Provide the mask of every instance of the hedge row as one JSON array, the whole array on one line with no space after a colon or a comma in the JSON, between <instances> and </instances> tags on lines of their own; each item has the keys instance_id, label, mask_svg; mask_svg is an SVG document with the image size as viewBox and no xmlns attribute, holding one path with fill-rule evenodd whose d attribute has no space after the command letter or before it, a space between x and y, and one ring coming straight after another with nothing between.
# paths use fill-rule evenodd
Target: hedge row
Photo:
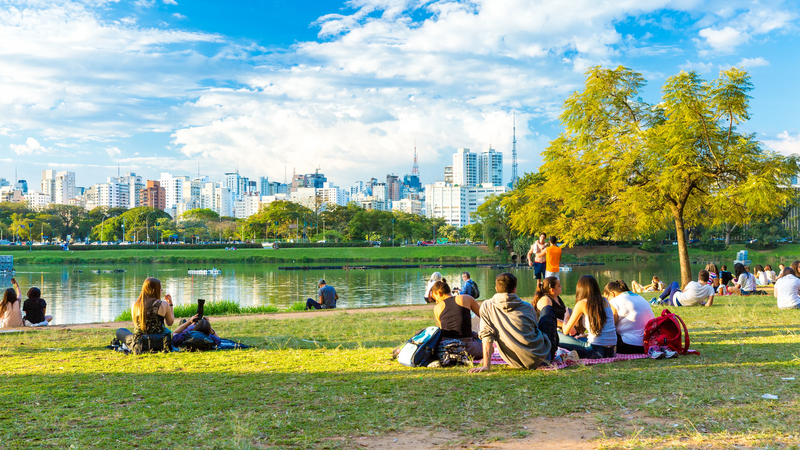
<instances>
[{"instance_id":1,"label":"hedge row","mask_svg":"<svg viewBox=\"0 0 800 450\"><path fill-rule=\"evenodd\" d=\"M339 242L317 243L291 243L287 242L285 243L281 242L277 244L281 249L298 248L332 248L355 247L369 247L373 245L368 242Z\"/></svg>"},{"instance_id":2,"label":"hedge row","mask_svg":"<svg viewBox=\"0 0 800 450\"><path fill-rule=\"evenodd\" d=\"M253 248L262 248L261 244L254 243L228 244L223 243L221 244L159 244L158 249L183 250L221 249L234 247L238 249ZM151 250L156 248L156 244L106 245L95 245L73 244L69 246L69 251L117 250L121 251L128 250ZM343 242L313 243L302 243L278 242L279 248L333 248L356 247L369 247L373 245L368 242ZM36 245L32 246L24 245L0 245L0 253L11 251L26 252L32 249L34 251L61 251L62 247L58 245Z\"/></svg>"}]
</instances>

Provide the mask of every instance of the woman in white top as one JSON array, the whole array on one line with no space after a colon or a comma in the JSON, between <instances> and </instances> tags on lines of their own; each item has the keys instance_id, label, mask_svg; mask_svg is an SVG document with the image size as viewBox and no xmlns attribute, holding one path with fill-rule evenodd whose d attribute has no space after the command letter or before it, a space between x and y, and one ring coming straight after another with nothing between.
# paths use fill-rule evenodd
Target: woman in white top
<instances>
[{"instance_id":1,"label":"woman in white top","mask_svg":"<svg viewBox=\"0 0 800 450\"><path fill-rule=\"evenodd\" d=\"M734 265L734 272L735 276L734 281L734 286L730 287L729 290L733 295L740 295L745 296L753 294L756 290L756 283L755 276L748 272L740 262Z\"/></svg>"},{"instance_id":2,"label":"woman in white top","mask_svg":"<svg viewBox=\"0 0 800 450\"><path fill-rule=\"evenodd\" d=\"M774 284L777 279L777 275L776 274L772 269L771 265L767 264L764 271L766 273L767 277L767 278L771 284Z\"/></svg>"},{"instance_id":3,"label":"woman in white top","mask_svg":"<svg viewBox=\"0 0 800 450\"><path fill-rule=\"evenodd\" d=\"M755 265L755 274L757 286L765 286L770 285L774 282L770 278L769 273L760 265Z\"/></svg>"},{"instance_id":4,"label":"woman in white top","mask_svg":"<svg viewBox=\"0 0 800 450\"><path fill-rule=\"evenodd\" d=\"M594 277L590 275L584 275L579 280L576 287L576 299L578 299L573 312L562 327L563 334L559 333L559 346L563 348L576 351L581 358L601 358L614 357L616 353L617 334L615 324L616 320L614 312L609 303L601 294L599 285ZM572 330L582 317L588 334L588 338L574 338L569 336Z\"/></svg>"},{"instance_id":5,"label":"woman in white top","mask_svg":"<svg viewBox=\"0 0 800 450\"><path fill-rule=\"evenodd\" d=\"M650 304L646 299L630 291L624 281L618 280L607 284L602 294L607 298L614 313L617 338L617 353L626 354L640 354L645 353L643 345L644 331L647 323L655 317Z\"/></svg>"},{"instance_id":6,"label":"woman in white top","mask_svg":"<svg viewBox=\"0 0 800 450\"><path fill-rule=\"evenodd\" d=\"M791 268L785 268L781 273L780 277L775 283L775 295L777 299L777 306L781 309L800 309L800 280Z\"/></svg>"},{"instance_id":7,"label":"woman in white top","mask_svg":"<svg viewBox=\"0 0 800 450\"><path fill-rule=\"evenodd\" d=\"M431 295L431 289L436 282L444 280L442 274L438 272L434 272L431 276L426 288L426 292L425 293L424 298L427 303L435 303L436 301Z\"/></svg>"}]
</instances>

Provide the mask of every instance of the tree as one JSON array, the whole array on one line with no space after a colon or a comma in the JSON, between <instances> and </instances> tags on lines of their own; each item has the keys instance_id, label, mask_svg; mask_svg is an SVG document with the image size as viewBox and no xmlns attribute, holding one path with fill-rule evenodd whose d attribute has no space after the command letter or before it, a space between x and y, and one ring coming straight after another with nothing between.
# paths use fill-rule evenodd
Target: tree
<instances>
[{"instance_id":1,"label":"tree","mask_svg":"<svg viewBox=\"0 0 800 450\"><path fill-rule=\"evenodd\" d=\"M212 210L207 208L201 209L195 209L184 212L181 216L181 220L200 221L210 222L211 221L218 221L220 217L219 214Z\"/></svg>"},{"instance_id":2,"label":"tree","mask_svg":"<svg viewBox=\"0 0 800 450\"><path fill-rule=\"evenodd\" d=\"M733 68L721 72L718 79L706 83L696 72L682 72L665 80L661 102L647 104L638 95L645 82L641 74L621 66L615 69L589 68L584 89L573 94L565 102L560 119L565 131L544 150L541 171L546 181L525 189L525 205L512 215L512 225L517 230L531 234L540 230L559 235L570 246L579 239L636 239L662 228L668 220L675 223L683 287L692 279L685 229L705 221L715 226L730 220L743 226L753 217L773 215L794 202L789 179L799 171L796 157L784 157L761 148L754 135L741 132L737 126L749 119L750 78L744 70Z\"/></svg>"},{"instance_id":3,"label":"tree","mask_svg":"<svg viewBox=\"0 0 800 450\"><path fill-rule=\"evenodd\" d=\"M66 235L74 235L78 228L79 223L87 214L85 209L79 206L69 205L53 204L48 207L45 212L55 218L60 224L60 234L62 238L66 238Z\"/></svg>"}]
</instances>

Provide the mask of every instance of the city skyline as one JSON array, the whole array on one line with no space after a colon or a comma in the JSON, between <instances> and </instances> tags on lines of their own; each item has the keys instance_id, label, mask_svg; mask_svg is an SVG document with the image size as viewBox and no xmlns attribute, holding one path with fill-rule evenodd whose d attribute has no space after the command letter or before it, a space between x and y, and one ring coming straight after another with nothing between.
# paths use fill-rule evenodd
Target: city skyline
<instances>
[{"instance_id":1,"label":"city skyline","mask_svg":"<svg viewBox=\"0 0 800 450\"><path fill-rule=\"evenodd\" d=\"M26 179L35 190L42 170L74 171L80 187L116 175L117 167L155 181L165 171L192 176L197 170L215 180L241 166L245 175L283 182L283 172L309 173L319 166L338 187L390 173L409 174L417 147L422 184L436 181L458 147L481 152L491 147L505 154L502 171L511 175L512 119L516 116L519 175L537 170L541 151L561 131L557 118L565 98L582 85L586 66L623 64L643 73L649 83L642 96L653 101L663 80L681 70L697 70L708 80L730 65L747 67L753 78L752 120L742 126L770 149L787 153L800 151L800 130L789 110L800 96L790 80L798 61L786 57L797 44L798 7L792 2L630 2L622 4L523 2L312 2L300 5L263 2L220 6L215 3L143 0L128 3L65 1L34 3L13 0L0 11L0 48L6 64L0 77L0 112L6 120L0 125L0 177Z\"/></svg>"}]
</instances>

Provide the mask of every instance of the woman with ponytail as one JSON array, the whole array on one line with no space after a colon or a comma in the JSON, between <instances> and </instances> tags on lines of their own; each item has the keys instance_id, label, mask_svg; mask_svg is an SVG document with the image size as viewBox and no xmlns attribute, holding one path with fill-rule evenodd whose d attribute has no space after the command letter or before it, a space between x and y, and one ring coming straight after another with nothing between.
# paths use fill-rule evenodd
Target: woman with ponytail
<instances>
[{"instance_id":1,"label":"woman with ponytail","mask_svg":"<svg viewBox=\"0 0 800 450\"><path fill-rule=\"evenodd\" d=\"M559 346L563 348L576 351L581 358L603 358L615 356L617 339L615 324L615 315L608 301L602 296L599 285L595 278L590 275L584 275L579 280L576 287L576 304L574 310L562 328L563 334L559 335ZM574 338L569 336L573 329L582 317L588 334L588 338Z\"/></svg>"},{"instance_id":2,"label":"woman with ponytail","mask_svg":"<svg viewBox=\"0 0 800 450\"><path fill-rule=\"evenodd\" d=\"M549 277L538 280L536 292L534 298L534 305L539 316L547 304L546 299L549 299L555 316L559 327L563 326L564 319L567 315L568 309L560 297L562 290L562 286L559 279L555 277Z\"/></svg>"},{"instance_id":3,"label":"woman with ponytail","mask_svg":"<svg viewBox=\"0 0 800 450\"><path fill-rule=\"evenodd\" d=\"M647 323L654 318L654 314L648 301L639 295L631 292L625 282L618 279L607 284L602 294L607 298L614 313L617 336L617 353L626 354L640 354L645 353L643 345L644 331Z\"/></svg>"},{"instance_id":4,"label":"woman with ponytail","mask_svg":"<svg viewBox=\"0 0 800 450\"><path fill-rule=\"evenodd\" d=\"M472 331L472 322L470 312L480 315L480 306L474 298L468 295L452 295L451 289L445 280L439 280L432 285L430 294L436 303L434 314L437 324L441 328L442 339L458 339L465 343L466 350L470 357L479 358L483 357L482 343Z\"/></svg>"}]
</instances>

